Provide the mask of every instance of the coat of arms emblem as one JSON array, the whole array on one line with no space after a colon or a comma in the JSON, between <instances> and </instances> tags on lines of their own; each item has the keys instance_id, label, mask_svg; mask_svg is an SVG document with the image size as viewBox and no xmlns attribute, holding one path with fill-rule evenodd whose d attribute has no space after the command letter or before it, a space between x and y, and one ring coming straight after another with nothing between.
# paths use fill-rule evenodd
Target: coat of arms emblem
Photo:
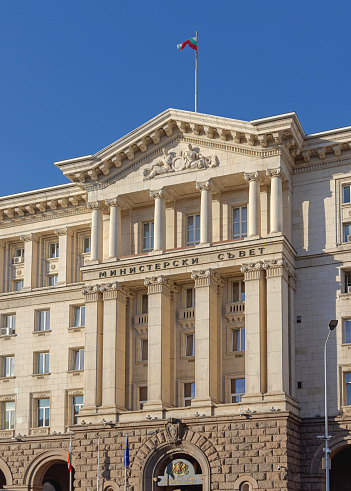
<instances>
[{"instance_id":1,"label":"coat of arms emblem","mask_svg":"<svg viewBox=\"0 0 351 491\"><path fill-rule=\"evenodd\" d=\"M174 463L171 468L171 474L176 477L181 477L187 475L189 472L189 466L183 462L182 461L178 461Z\"/></svg>"}]
</instances>

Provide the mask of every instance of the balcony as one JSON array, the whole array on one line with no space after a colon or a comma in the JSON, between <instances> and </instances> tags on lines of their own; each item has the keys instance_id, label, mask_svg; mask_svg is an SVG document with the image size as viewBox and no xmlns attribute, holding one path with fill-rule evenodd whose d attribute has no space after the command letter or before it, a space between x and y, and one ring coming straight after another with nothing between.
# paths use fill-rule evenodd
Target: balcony
<instances>
[{"instance_id":1,"label":"balcony","mask_svg":"<svg viewBox=\"0 0 351 491\"><path fill-rule=\"evenodd\" d=\"M139 332L137 333L142 334L147 333L148 323L148 314L140 314L135 316L134 317L134 324L133 322L135 329Z\"/></svg>"},{"instance_id":2,"label":"balcony","mask_svg":"<svg viewBox=\"0 0 351 491\"><path fill-rule=\"evenodd\" d=\"M244 325L245 323L245 302L236 302L232 303L226 304L225 309L225 315L229 322L233 324L240 325Z\"/></svg>"},{"instance_id":3,"label":"balcony","mask_svg":"<svg viewBox=\"0 0 351 491\"><path fill-rule=\"evenodd\" d=\"M187 309L183 309L179 311L178 316L178 320L184 329L194 329L195 325L195 308L189 308Z\"/></svg>"}]
</instances>

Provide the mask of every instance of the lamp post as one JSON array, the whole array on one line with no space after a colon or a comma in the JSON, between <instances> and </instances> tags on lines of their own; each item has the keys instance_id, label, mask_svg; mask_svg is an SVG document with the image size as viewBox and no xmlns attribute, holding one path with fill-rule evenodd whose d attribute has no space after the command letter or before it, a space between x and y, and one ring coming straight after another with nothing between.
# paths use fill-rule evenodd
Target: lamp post
<instances>
[{"instance_id":1,"label":"lamp post","mask_svg":"<svg viewBox=\"0 0 351 491\"><path fill-rule=\"evenodd\" d=\"M325 433L324 437L325 441L325 448L323 449L325 452L325 460L326 482L326 491L330 491L329 475L330 467L329 455L330 451L329 448L328 441L330 437L328 434L328 420L327 397L327 344L331 333L336 327L338 323L338 320L331 320L328 326L329 330L324 349L324 387L325 409Z\"/></svg>"}]
</instances>

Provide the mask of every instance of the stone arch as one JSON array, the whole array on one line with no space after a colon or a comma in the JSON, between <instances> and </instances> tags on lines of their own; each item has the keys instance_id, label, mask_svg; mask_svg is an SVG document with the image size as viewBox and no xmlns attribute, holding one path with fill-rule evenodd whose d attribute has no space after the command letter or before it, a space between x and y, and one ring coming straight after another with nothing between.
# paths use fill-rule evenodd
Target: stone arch
<instances>
[{"instance_id":1,"label":"stone arch","mask_svg":"<svg viewBox=\"0 0 351 491\"><path fill-rule=\"evenodd\" d=\"M252 490L258 489L258 485L256 480L250 476L248 475L241 475L234 483L234 491L240 491L241 487L241 485L245 483L249 483L251 486Z\"/></svg>"},{"instance_id":2,"label":"stone arch","mask_svg":"<svg viewBox=\"0 0 351 491\"><path fill-rule=\"evenodd\" d=\"M12 486L13 484L13 479L11 471L7 463L1 458L0 459L0 469L3 473L5 477L6 481L6 486Z\"/></svg>"},{"instance_id":3,"label":"stone arch","mask_svg":"<svg viewBox=\"0 0 351 491\"><path fill-rule=\"evenodd\" d=\"M337 453L351 444L351 435L348 433L344 433L335 437L334 437L329 440L329 447L331 451L330 458L333 458ZM309 474L312 475L317 475L322 474L322 460L325 454L323 450L324 446L324 442L322 439L322 442L314 453L310 463Z\"/></svg>"},{"instance_id":4,"label":"stone arch","mask_svg":"<svg viewBox=\"0 0 351 491\"><path fill-rule=\"evenodd\" d=\"M47 470L54 464L62 461L67 462L68 451L63 449L56 449L42 452L35 457L27 466L24 472L23 477L23 486L40 486ZM74 468L74 457L72 461Z\"/></svg>"},{"instance_id":5,"label":"stone arch","mask_svg":"<svg viewBox=\"0 0 351 491\"><path fill-rule=\"evenodd\" d=\"M112 481L105 481L104 483L103 490L106 491L119 491L120 489L120 487L116 482Z\"/></svg>"}]
</instances>

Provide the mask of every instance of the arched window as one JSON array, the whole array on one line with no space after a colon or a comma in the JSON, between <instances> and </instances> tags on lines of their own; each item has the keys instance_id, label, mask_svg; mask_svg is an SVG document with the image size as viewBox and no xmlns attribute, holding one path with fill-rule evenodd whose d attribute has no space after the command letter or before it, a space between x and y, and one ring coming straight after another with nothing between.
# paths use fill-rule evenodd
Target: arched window
<instances>
[{"instance_id":1,"label":"arched window","mask_svg":"<svg viewBox=\"0 0 351 491\"><path fill-rule=\"evenodd\" d=\"M252 489L251 484L247 482L243 482L240 486L240 491L251 491Z\"/></svg>"}]
</instances>

